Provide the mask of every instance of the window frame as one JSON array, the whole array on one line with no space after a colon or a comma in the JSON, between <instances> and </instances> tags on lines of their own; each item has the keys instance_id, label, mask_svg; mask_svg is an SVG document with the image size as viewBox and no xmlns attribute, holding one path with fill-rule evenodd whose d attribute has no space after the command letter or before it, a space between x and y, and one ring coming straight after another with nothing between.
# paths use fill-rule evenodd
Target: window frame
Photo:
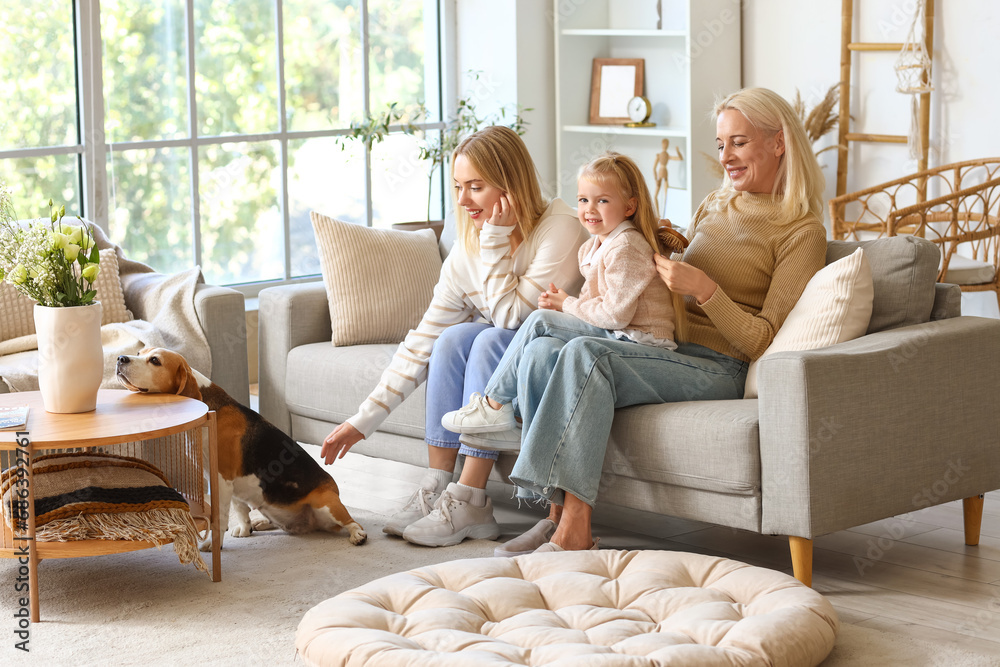
<instances>
[{"instance_id":1,"label":"window frame","mask_svg":"<svg viewBox=\"0 0 1000 667\"><path fill-rule=\"evenodd\" d=\"M199 134L195 82L194 0L185 0L185 44L187 83L188 137L180 139L131 141L109 144L105 139L104 124L103 52L99 0L72 0L75 35L77 94L77 144L0 150L0 159L77 154L81 215L99 226L107 233L109 229L109 215L107 158L111 151L174 148L188 148L191 167L190 182L192 205L191 215L193 255L195 265L202 265L199 149L205 146L246 142L278 142L281 182L280 202L284 240L284 275L283 279L225 285L252 298L264 287L317 281L320 274L291 277L291 231L289 209L289 141L343 136L350 133L350 128L300 131L289 131L286 109L283 0L273 0L275 14L278 90L278 129L274 132L250 134L204 135ZM456 84L453 68L445 65L455 62L455 35L445 27L454 24L456 0L424 0L425 9L435 9L434 37L437 47L437 99L433 101L440 111L440 120L413 124L421 130L432 131L446 128L444 119L454 113L454 104ZM363 95L363 113L372 113L370 95L369 0L358 0L360 4ZM369 146L364 152L366 226L373 225L372 182L372 156ZM448 207L446 180L439 172L435 191L440 193L445 211ZM401 126L393 125L389 132L402 132Z\"/></svg>"}]
</instances>

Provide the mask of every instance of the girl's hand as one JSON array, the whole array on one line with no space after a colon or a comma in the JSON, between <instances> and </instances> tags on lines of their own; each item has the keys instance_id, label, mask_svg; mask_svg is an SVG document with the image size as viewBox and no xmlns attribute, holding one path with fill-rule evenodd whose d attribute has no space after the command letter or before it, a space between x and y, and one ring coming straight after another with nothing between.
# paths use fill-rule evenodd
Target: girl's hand
<instances>
[{"instance_id":1,"label":"girl's hand","mask_svg":"<svg viewBox=\"0 0 1000 667\"><path fill-rule=\"evenodd\" d=\"M342 458L349 450L356 443L363 439L363 435L354 427L350 423L344 422L335 428L324 440L321 450L321 456L327 465L332 464L336 458Z\"/></svg>"},{"instance_id":2,"label":"girl's hand","mask_svg":"<svg viewBox=\"0 0 1000 667\"><path fill-rule=\"evenodd\" d=\"M556 287L554 284L550 283L548 290L539 294L538 304L539 308L555 310L561 312L563 304L568 295L562 290Z\"/></svg>"},{"instance_id":3,"label":"girl's hand","mask_svg":"<svg viewBox=\"0 0 1000 667\"><path fill-rule=\"evenodd\" d=\"M681 261L672 260L659 254L653 254L657 272L664 283L672 292L685 296L690 295L695 297L699 305L704 303L710 299L717 289L717 284L699 269Z\"/></svg>"},{"instance_id":4,"label":"girl's hand","mask_svg":"<svg viewBox=\"0 0 1000 667\"><path fill-rule=\"evenodd\" d=\"M485 222L497 226L515 226L517 222L513 207L506 193L502 193L498 202L494 206L490 218Z\"/></svg>"}]
</instances>

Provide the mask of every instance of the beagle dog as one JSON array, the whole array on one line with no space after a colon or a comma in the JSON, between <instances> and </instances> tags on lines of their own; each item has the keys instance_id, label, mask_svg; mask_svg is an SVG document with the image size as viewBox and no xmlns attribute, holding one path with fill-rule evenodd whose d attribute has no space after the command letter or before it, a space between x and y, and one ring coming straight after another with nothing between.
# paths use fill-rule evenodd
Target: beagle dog
<instances>
[{"instance_id":1,"label":"beagle dog","mask_svg":"<svg viewBox=\"0 0 1000 667\"><path fill-rule=\"evenodd\" d=\"M191 368L182 356L170 350L157 348L144 350L135 356L123 355L118 357L116 371L119 382L131 391L178 394L202 401L216 412L219 471L220 546L230 519L230 504L235 522L230 531L233 537L248 537L255 528L259 530L277 526L294 535L320 529L333 532L343 527L349 531L351 544L360 545L367 540L366 532L351 516L340 500L338 487L331 475L296 442L257 413L239 403L202 374ZM258 509L269 521L251 523L249 516L251 509ZM198 547L203 551L212 550L210 536Z\"/></svg>"}]
</instances>

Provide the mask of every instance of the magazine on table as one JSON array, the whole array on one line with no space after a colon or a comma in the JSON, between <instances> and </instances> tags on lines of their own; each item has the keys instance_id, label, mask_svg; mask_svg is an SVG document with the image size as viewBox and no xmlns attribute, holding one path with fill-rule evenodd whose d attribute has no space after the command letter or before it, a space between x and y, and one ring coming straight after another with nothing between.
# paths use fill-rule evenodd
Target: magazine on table
<instances>
[{"instance_id":1,"label":"magazine on table","mask_svg":"<svg viewBox=\"0 0 1000 667\"><path fill-rule=\"evenodd\" d=\"M23 429L27 423L29 408L28 406L16 406L6 407L0 406L0 430L5 431Z\"/></svg>"}]
</instances>

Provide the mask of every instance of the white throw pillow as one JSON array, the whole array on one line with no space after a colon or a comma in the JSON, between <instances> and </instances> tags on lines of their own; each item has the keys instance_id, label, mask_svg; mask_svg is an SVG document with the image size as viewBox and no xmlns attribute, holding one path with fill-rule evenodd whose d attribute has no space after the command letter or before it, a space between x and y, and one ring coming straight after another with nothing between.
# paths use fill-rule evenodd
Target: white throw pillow
<instances>
[{"instance_id":1,"label":"white throw pillow","mask_svg":"<svg viewBox=\"0 0 1000 667\"><path fill-rule=\"evenodd\" d=\"M871 269L862 249L858 248L853 254L827 265L813 276L771 343L758 360L750 364L745 387L744 398L757 398L756 370L759 360L774 352L816 349L853 339L865 334L871 317L874 294Z\"/></svg>"},{"instance_id":2,"label":"white throw pillow","mask_svg":"<svg viewBox=\"0 0 1000 667\"><path fill-rule=\"evenodd\" d=\"M410 329L415 328L429 305L440 273L442 263L436 235L431 229L416 231L400 231L376 229L336 220L314 211L310 215L318 247L321 270L328 298L332 325L332 343L337 346L401 342Z\"/></svg>"}]
</instances>

